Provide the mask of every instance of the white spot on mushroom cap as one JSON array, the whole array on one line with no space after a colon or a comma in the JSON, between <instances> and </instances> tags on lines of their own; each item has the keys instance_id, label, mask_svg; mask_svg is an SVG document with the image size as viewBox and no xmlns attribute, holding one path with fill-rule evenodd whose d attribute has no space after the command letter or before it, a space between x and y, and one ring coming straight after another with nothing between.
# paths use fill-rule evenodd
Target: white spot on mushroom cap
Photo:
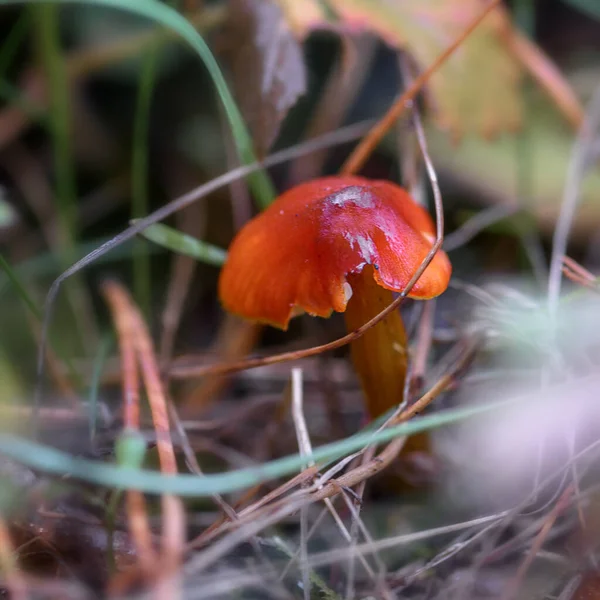
<instances>
[{"instance_id":1,"label":"white spot on mushroom cap","mask_svg":"<svg viewBox=\"0 0 600 600\"><path fill-rule=\"evenodd\" d=\"M375 245L370 236L366 235L354 235L350 233L343 234L353 249L357 245L361 255L367 264L373 264L377 256Z\"/></svg>"},{"instance_id":2,"label":"white spot on mushroom cap","mask_svg":"<svg viewBox=\"0 0 600 600\"><path fill-rule=\"evenodd\" d=\"M361 186L349 186L333 194L329 199L329 201L332 205L341 207L348 203L351 203L361 208L373 208L374 204L369 191Z\"/></svg>"}]
</instances>

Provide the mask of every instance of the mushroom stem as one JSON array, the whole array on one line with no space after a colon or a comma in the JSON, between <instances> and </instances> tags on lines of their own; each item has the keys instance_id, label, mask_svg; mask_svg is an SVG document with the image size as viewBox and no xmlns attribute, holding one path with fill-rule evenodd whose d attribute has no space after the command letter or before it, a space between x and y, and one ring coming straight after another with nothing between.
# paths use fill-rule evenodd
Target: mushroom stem
<instances>
[{"instance_id":1,"label":"mushroom stem","mask_svg":"<svg viewBox=\"0 0 600 600\"><path fill-rule=\"evenodd\" d=\"M402 402L407 368L407 343L405 329L399 311L395 311L366 332L359 338L351 343L351 356L365 395L368 412L372 420ZM347 305L345 318L348 331L353 331L377 315L393 301L392 291L380 287L373 277L373 268L367 265L360 273L349 275L347 279L352 288L353 293Z\"/></svg>"}]
</instances>

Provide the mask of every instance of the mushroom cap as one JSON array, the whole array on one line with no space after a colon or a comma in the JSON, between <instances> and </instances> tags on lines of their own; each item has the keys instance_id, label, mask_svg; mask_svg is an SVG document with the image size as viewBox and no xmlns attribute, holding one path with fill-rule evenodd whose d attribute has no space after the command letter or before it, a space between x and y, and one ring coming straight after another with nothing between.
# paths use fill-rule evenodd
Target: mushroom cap
<instances>
[{"instance_id":1,"label":"mushroom cap","mask_svg":"<svg viewBox=\"0 0 600 600\"><path fill-rule=\"evenodd\" d=\"M414 201L405 190L393 183L382 180L370 180L355 176L330 176L303 183L283 193L263 212L245 225L233 240L219 280L219 296L225 309L240 316L286 329L290 319L300 309L317 316L328 317L333 310L343 312L352 293L346 276L361 272L366 265L373 265L373 276L378 285L393 291L401 291L413 276L435 241L435 227L429 213ZM446 254L440 250L410 292L409 298L428 299L439 295L447 288L451 273L451 265Z\"/></svg>"}]
</instances>

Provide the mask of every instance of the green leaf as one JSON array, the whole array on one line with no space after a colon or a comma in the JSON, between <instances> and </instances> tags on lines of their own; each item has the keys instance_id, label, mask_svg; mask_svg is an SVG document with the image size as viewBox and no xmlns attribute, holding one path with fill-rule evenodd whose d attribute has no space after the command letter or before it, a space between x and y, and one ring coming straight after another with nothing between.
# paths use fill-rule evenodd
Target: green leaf
<instances>
[{"instance_id":1,"label":"green leaf","mask_svg":"<svg viewBox=\"0 0 600 600\"><path fill-rule=\"evenodd\" d=\"M84 4L101 6L126 11L149 19L175 32L192 47L204 63L214 83L227 115L241 160L245 164L250 164L256 162L252 141L241 115L217 63L207 44L189 21L175 10L157 0L55 0L59 3L66 4ZM275 192L270 178L263 169L248 176L249 183L258 204L262 208L268 206L275 197ZM31 4L25 0L0 0L0 5ZM53 0L35 0L40 3L47 3Z\"/></svg>"},{"instance_id":2,"label":"green leaf","mask_svg":"<svg viewBox=\"0 0 600 600\"><path fill-rule=\"evenodd\" d=\"M451 424L505 408L518 402L523 402L523 398L515 398L510 400L486 405L444 411L430 416L424 417L378 432L366 431L337 442L328 444L315 449L311 455L301 456L297 454L272 461L259 466L200 477L194 474L182 474L165 476L158 472L118 466L77 458L49 446L37 443L9 434L0 434L0 453L31 467L52 474L68 474L72 477L100 485L128 489L133 489L152 494L162 494L167 493L191 497L204 497L244 489L259 483L299 471L307 461L322 462L340 458L367 445L386 442L396 437L405 436Z\"/></svg>"},{"instance_id":3,"label":"green leaf","mask_svg":"<svg viewBox=\"0 0 600 600\"><path fill-rule=\"evenodd\" d=\"M226 251L216 246L207 243L162 224L155 224L143 231L142 235L156 244L175 252L189 256L201 262L215 266L222 266L226 259L227 255Z\"/></svg>"}]
</instances>

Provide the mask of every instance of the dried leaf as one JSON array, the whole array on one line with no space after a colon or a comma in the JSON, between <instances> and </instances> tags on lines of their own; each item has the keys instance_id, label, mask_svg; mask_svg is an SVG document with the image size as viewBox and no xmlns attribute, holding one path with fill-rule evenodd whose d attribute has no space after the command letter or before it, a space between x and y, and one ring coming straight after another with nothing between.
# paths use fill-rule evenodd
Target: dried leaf
<instances>
[{"instance_id":1,"label":"dried leaf","mask_svg":"<svg viewBox=\"0 0 600 600\"><path fill-rule=\"evenodd\" d=\"M227 39L230 43L224 54L229 63L233 77L234 92L254 139L259 156L265 156L278 132L281 123L288 111L306 90L306 71L301 47L295 38L280 8L268 0L231 0L231 15L227 28Z\"/></svg>"},{"instance_id":2,"label":"dried leaf","mask_svg":"<svg viewBox=\"0 0 600 600\"><path fill-rule=\"evenodd\" d=\"M504 130L517 129L523 116L518 85L522 69L518 60L507 47L502 37L503 29L511 26L503 10L495 9L464 42L461 47L432 77L428 86L428 98L438 125L449 130L455 137L468 132L475 132L489 136ZM293 31L302 39L310 30L327 27L362 32L367 31L377 35L393 48L406 50L422 70L428 66L459 36L486 5L480 0L325 0L340 21L337 25L328 19L315 0L275 0L283 9ZM306 16L301 7L307 6Z\"/></svg>"}]
</instances>

